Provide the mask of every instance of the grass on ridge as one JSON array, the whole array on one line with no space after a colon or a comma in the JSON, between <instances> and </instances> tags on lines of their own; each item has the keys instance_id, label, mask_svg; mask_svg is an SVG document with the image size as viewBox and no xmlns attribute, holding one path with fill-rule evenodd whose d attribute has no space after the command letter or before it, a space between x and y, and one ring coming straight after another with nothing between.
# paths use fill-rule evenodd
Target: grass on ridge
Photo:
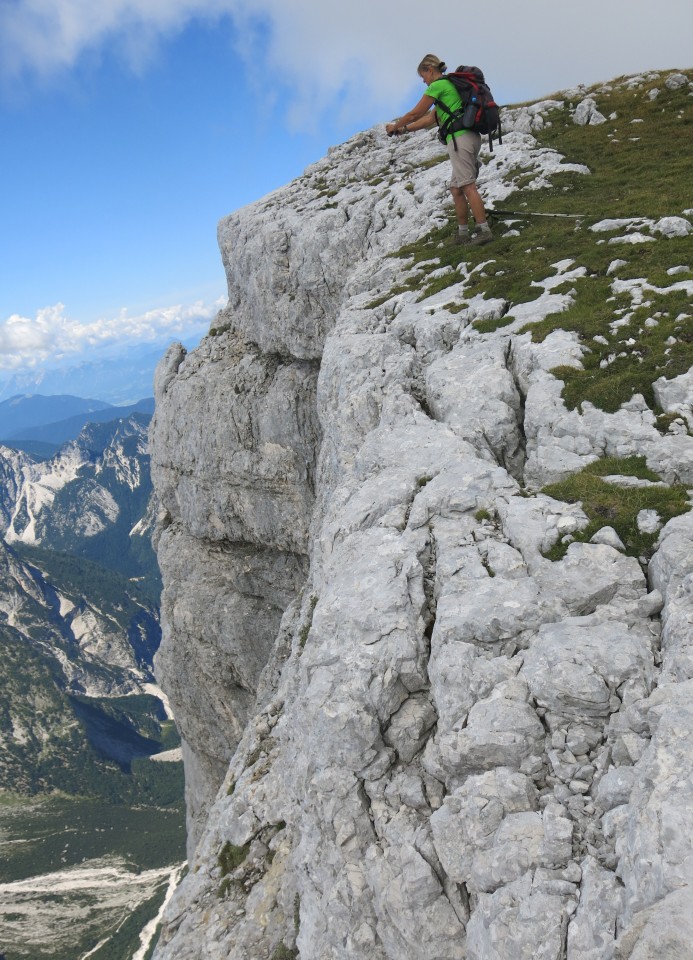
<instances>
[{"instance_id":1,"label":"grass on ridge","mask_svg":"<svg viewBox=\"0 0 693 960\"><path fill-rule=\"evenodd\" d=\"M420 301L460 281L457 268L442 276L429 277L434 271L466 261L469 268L483 264L469 279L464 297L502 298L510 307L501 319L476 321L479 333L490 333L513 322L513 306L538 299L543 289L535 284L554 274L553 263L567 259L586 270L586 277L565 281L576 292L571 308L524 327L538 342L557 329L575 332L585 349L582 370L562 366L552 372L565 383L563 398L570 409L586 400L611 413L639 392L654 409L653 381L664 375L669 380L693 366L693 303L688 292L645 292L644 303L635 307L629 293L613 294L613 281L642 278L665 291L681 279L693 279L693 236L674 238L657 237L655 241L638 244L608 242L626 231L595 233L588 226L605 218L646 217L656 220L668 215L679 215L693 203L693 177L689 148L693 138L693 104L688 86L670 92L664 85L665 74L632 89L618 81L583 92L594 98L607 123L583 127L573 124L572 111L577 101L549 112L547 125L535 134L541 145L557 149L568 161L587 165L592 174L559 173L552 176L553 187L539 190L518 189L499 206L536 213L584 214L584 221L529 217L520 224L520 237L505 237L496 222L494 245L478 249L453 246L454 221L393 254L411 260L406 269L424 264L415 274L409 274L395 292L417 290ZM669 268L681 265L691 266L691 273L676 278L666 274ZM627 260L612 276L606 272L615 259ZM612 323L627 314L628 324L612 330ZM654 100L649 97L655 87L661 91ZM458 311L464 304L450 304Z\"/></svg>"},{"instance_id":2,"label":"grass on ridge","mask_svg":"<svg viewBox=\"0 0 693 960\"><path fill-rule=\"evenodd\" d=\"M542 493L567 503L580 503L589 520L587 527L573 536L574 541L589 542L592 536L605 525L613 527L621 539L629 555L647 558L651 556L658 534L643 533L637 527L637 515L642 510L656 510L663 525L675 516L688 512L691 508L687 489L681 485L666 487L620 487L606 482L602 477L612 475L632 476L655 481L660 479L657 474L648 469L644 457L606 458L593 463L562 481L543 487ZM560 560L565 554L570 544L558 542L546 555L549 560Z\"/></svg>"},{"instance_id":3,"label":"grass on ridge","mask_svg":"<svg viewBox=\"0 0 693 960\"><path fill-rule=\"evenodd\" d=\"M562 197L565 212L591 212L595 221L608 216L629 217L638 216L659 217L691 206L691 182L690 145L693 139L693 105L688 86L673 91L664 87L665 73L630 90L617 80L610 84L597 86L584 93L595 100L598 109L608 120L596 126L579 127L572 122L569 105L550 113L551 126L545 126L538 136L544 146L555 148L570 162L586 164L593 173L592 177L576 177L569 194ZM656 99L649 99L654 88L660 91ZM693 81L693 71L681 71ZM534 196L545 196L548 191L540 191Z\"/></svg>"}]
</instances>

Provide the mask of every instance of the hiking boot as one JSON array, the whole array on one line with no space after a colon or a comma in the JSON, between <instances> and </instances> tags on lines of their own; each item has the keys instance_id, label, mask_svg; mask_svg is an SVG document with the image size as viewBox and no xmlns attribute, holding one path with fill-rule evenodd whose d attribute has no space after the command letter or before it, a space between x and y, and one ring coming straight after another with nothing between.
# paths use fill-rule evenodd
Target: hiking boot
<instances>
[{"instance_id":1,"label":"hiking boot","mask_svg":"<svg viewBox=\"0 0 693 960\"><path fill-rule=\"evenodd\" d=\"M469 242L474 245L479 246L489 243L493 240L493 235L490 229L485 230L478 230L475 234L473 238L471 238Z\"/></svg>"},{"instance_id":2,"label":"hiking boot","mask_svg":"<svg viewBox=\"0 0 693 960\"><path fill-rule=\"evenodd\" d=\"M469 231L463 232L457 231L453 239L453 243L456 245L470 245L473 241L473 235Z\"/></svg>"}]
</instances>

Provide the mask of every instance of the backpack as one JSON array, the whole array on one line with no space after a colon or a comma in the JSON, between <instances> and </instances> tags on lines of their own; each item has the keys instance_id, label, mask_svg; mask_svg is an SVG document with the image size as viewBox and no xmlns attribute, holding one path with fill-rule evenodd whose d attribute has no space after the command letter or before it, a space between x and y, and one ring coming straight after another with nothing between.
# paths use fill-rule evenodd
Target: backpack
<instances>
[{"instance_id":1,"label":"backpack","mask_svg":"<svg viewBox=\"0 0 693 960\"><path fill-rule=\"evenodd\" d=\"M451 82L457 91L462 101L462 109L452 113L445 104L436 99L435 103L448 117L439 127L439 139L445 144L449 134L464 129L488 135L490 151L493 151L493 138L495 134L498 142L502 144L502 136L499 107L494 100L490 89L486 83L483 72L477 67L460 65L454 72L445 74L443 78ZM454 146L457 150L456 138L453 138Z\"/></svg>"}]
</instances>

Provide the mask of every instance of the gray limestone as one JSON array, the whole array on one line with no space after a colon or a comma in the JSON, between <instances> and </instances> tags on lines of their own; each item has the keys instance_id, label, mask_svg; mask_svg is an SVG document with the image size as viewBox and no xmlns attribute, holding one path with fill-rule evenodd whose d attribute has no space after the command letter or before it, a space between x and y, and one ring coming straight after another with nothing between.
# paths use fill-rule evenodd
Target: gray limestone
<instances>
[{"instance_id":1,"label":"gray limestone","mask_svg":"<svg viewBox=\"0 0 693 960\"><path fill-rule=\"evenodd\" d=\"M578 105L575 110L573 119L575 124L582 126L589 125L595 125L605 123L606 119L599 111L593 98L584 98Z\"/></svg>"},{"instance_id":2,"label":"gray limestone","mask_svg":"<svg viewBox=\"0 0 693 960\"><path fill-rule=\"evenodd\" d=\"M665 85L668 89L673 90L690 84L685 74L675 72L668 75L665 80Z\"/></svg>"},{"instance_id":3,"label":"gray limestone","mask_svg":"<svg viewBox=\"0 0 693 960\"><path fill-rule=\"evenodd\" d=\"M668 381L662 377L654 382L653 388L657 402L664 412L679 414L684 418L688 425L689 429L693 428L693 373L689 371Z\"/></svg>"},{"instance_id":4,"label":"gray limestone","mask_svg":"<svg viewBox=\"0 0 693 960\"><path fill-rule=\"evenodd\" d=\"M541 489L603 456L643 455L665 482L693 481L693 437L658 432L655 414L638 395L612 415L589 405L568 411L552 368L581 364L585 346L562 330L535 344L521 327L571 306L571 294L554 290L586 270L565 260L549 266L536 301L518 306L463 294L470 275L463 260L449 288L426 296L393 287L418 273L387 256L439 223L447 185L433 140L388 139L377 129L351 139L286 188L222 221L219 237L230 290L229 304L197 351L169 350L157 372L157 411L152 433L153 471L163 510L159 552L164 580L164 638L157 667L184 736L191 845L191 870L166 910L156 960L273 960L286 955L321 960L638 960L682 953L690 918L693 721L693 522L689 513L662 526L647 574L607 523L587 544L577 540L589 521L581 506L543 495ZM486 166L487 188L496 201L511 193L505 163L536 173L536 190L567 164L553 151L539 150L532 135L561 101L512 110L503 143ZM686 417L688 379L659 383L663 405ZM487 335L472 326L482 316L510 321ZM554 562L545 554L560 543L568 549ZM224 875L223 849L238 854Z\"/></svg>"}]
</instances>

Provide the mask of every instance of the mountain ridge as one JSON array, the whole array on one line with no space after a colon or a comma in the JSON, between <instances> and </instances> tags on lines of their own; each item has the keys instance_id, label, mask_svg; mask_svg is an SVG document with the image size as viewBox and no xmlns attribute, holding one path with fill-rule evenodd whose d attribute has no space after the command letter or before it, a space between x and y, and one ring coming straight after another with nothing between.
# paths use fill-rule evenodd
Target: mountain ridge
<instances>
[{"instance_id":1,"label":"mountain ridge","mask_svg":"<svg viewBox=\"0 0 693 960\"><path fill-rule=\"evenodd\" d=\"M131 343L119 348L110 348L100 357L95 353L91 359L64 358L61 366L21 371L0 377L0 395L29 393L47 395L76 393L80 396L98 396L102 401L115 405L133 404L137 398L150 395L154 371L161 354L170 342L168 337L154 343ZM187 346L191 349L198 343L197 339L186 339Z\"/></svg>"},{"instance_id":2,"label":"mountain ridge","mask_svg":"<svg viewBox=\"0 0 693 960\"><path fill-rule=\"evenodd\" d=\"M47 459L56 454L65 443L78 438L80 433L88 424L103 423L126 419L134 413L139 413L151 416L154 410L154 398L145 398L133 404L122 407L107 405L92 410L89 406L80 412L63 419L53 420L50 412L37 411L31 418L50 417L45 421L30 423L16 430L13 428L0 436L0 444L18 450ZM70 399L79 402L80 398L71 398ZM93 401L84 401L87 406ZM51 396L45 400L53 400ZM11 405L11 400L6 402Z\"/></svg>"},{"instance_id":3,"label":"mountain ridge","mask_svg":"<svg viewBox=\"0 0 693 960\"><path fill-rule=\"evenodd\" d=\"M494 219L494 244L478 250L454 246L444 152L430 137L388 139L380 127L351 138L285 188L221 221L218 234L230 299L197 351L171 346L157 370L151 465L163 516L158 549L163 578L163 636L156 671L173 704L184 743L191 871L167 908L156 958L322 957L373 960L514 960L519 956L588 960L611 957L653 960L666 948L684 954L690 942L692 840L680 828L693 804L693 783L675 772L689 769L693 736L690 641L693 454L690 172L685 145L690 139L693 73L676 71L623 78L504 111L504 143L484 155L481 177L487 204L516 211Z\"/></svg>"},{"instance_id":4,"label":"mountain ridge","mask_svg":"<svg viewBox=\"0 0 693 960\"><path fill-rule=\"evenodd\" d=\"M69 394L54 395L33 394L17 394L0 403L0 438L5 440L11 433L64 419L78 413L94 413L99 410L105 410L113 405L104 401L80 397Z\"/></svg>"},{"instance_id":5,"label":"mountain ridge","mask_svg":"<svg viewBox=\"0 0 693 960\"><path fill-rule=\"evenodd\" d=\"M24 455L0 447L0 463L4 466L3 499L3 578L6 599L2 604L5 624L54 664L59 686L68 693L86 693L96 697L115 693L130 694L152 680L151 661L159 641L157 576L152 548L146 545L151 492L146 447L147 416L135 415L123 422L88 426L50 462L37 464Z\"/></svg>"}]
</instances>

